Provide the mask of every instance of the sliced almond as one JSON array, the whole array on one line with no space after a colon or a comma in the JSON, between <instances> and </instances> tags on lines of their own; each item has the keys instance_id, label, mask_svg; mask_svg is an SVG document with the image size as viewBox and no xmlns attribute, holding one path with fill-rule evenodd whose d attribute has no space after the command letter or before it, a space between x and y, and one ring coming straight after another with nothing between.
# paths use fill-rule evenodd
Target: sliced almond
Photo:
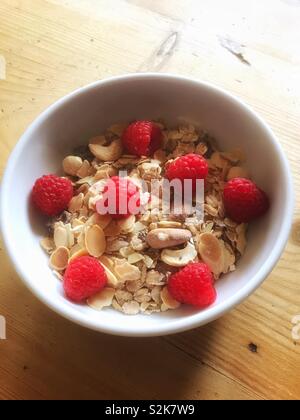
<instances>
[{"instance_id":1,"label":"sliced almond","mask_svg":"<svg viewBox=\"0 0 300 420\"><path fill-rule=\"evenodd\" d=\"M88 217L89 213L89 209L87 207L83 206L80 210L79 212L79 216L82 217Z\"/></svg>"},{"instance_id":2,"label":"sliced almond","mask_svg":"<svg viewBox=\"0 0 300 420\"><path fill-rule=\"evenodd\" d=\"M76 183L76 185L82 186L83 185L88 185L90 187L94 185L95 181L94 177L92 176L88 176L88 177L81 179L79 179Z\"/></svg>"},{"instance_id":3,"label":"sliced almond","mask_svg":"<svg viewBox=\"0 0 300 420\"><path fill-rule=\"evenodd\" d=\"M103 266L107 267L110 271L113 271L115 265L114 260L106 255L102 255L99 259L99 260Z\"/></svg>"},{"instance_id":4,"label":"sliced almond","mask_svg":"<svg viewBox=\"0 0 300 420\"><path fill-rule=\"evenodd\" d=\"M63 276L59 271L53 270L53 274L61 281L63 281Z\"/></svg>"},{"instance_id":5,"label":"sliced almond","mask_svg":"<svg viewBox=\"0 0 300 420\"><path fill-rule=\"evenodd\" d=\"M88 202L88 206L89 210L91 210L95 212L96 212L96 206L98 202L102 197L101 195L97 195L99 196L94 196L89 198Z\"/></svg>"},{"instance_id":6,"label":"sliced almond","mask_svg":"<svg viewBox=\"0 0 300 420\"><path fill-rule=\"evenodd\" d=\"M114 265L115 265L113 260L105 255L103 255L103 256L99 258L100 263L102 264L106 272L108 280L107 284L111 287L116 288L123 284L124 282L118 278L115 274L114 269Z\"/></svg>"},{"instance_id":7,"label":"sliced almond","mask_svg":"<svg viewBox=\"0 0 300 420\"><path fill-rule=\"evenodd\" d=\"M94 177L96 181L97 180L105 180L111 177L116 176L118 172L117 171L115 168L107 164L104 164L98 169Z\"/></svg>"},{"instance_id":8,"label":"sliced almond","mask_svg":"<svg viewBox=\"0 0 300 420\"><path fill-rule=\"evenodd\" d=\"M84 199L84 195L85 194L81 193L76 196L73 197L69 204L69 212L72 213L78 212L82 207L83 205Z\"/></svg>"},{"instance_id":9,"label":"sliced almond","mask_svg":"<svg viewBox=\"0 0 300 420\"><path fill-rule=\"evenodd\" d=\"M104 190L106 185L107 185L107 178L96 182L89 188L89 191L95 196L103 193Z\"/></svg>"},{"instance_id":10,"label":"sliced almond","mask_svg":"<svg viewBox=\"0 0 300 420\"><path fill-rule=\"evenodd\" d=\"M108 162L110 162L118 160L121 156L123 152L123 149L121 140L114 140L109 146L105 146L97 144L92 144L92 142L89 146L91 152L95 157L101 161Z\"/></svg>"},{"instance_id":11,"label":"sliced almond","mask_svg":"<svg viewBox=\"0 0 300 420\"><path fill-rule=\"evenodd\" d=\"M123 282L129 281L138 280L141 278L141 272L139 268L131 264L129 264L126 260L122 261L122 260L115 264L114 271L120 280L121 278Z\"/></svg>"},{"instance_id":12,"label":"sliced almond","mask_svg":"<svg viewBox=\"0 0 300 420\"><path fill-rule=\"evenodd\" d=\"M156 302L157 304L161 304L162 303L161 294L162 288L159 286L155 286L151 291L151 296L155 303Z\"/></svg>"},{"instance_id":13,"label":"sliced almond","mask_svg":"<svg viewBox=\"0 0 300 420\"><path fill-rule=\"evenodd\" d=\"M144 256L142 254L136 253L134 253L130 255L129 254L128 261L131 264L135 264L139 262L144 260Z\"/></svg>"},{"instance_id":14,"label":"sliced almond","mask_svg":"<svg viewBox=\"0 0 300 420\"><path fill-rule=\"evenodd\" d=\"M77 192L78 194L83 193L84 195L88 193L86 192L88 192L90 187L89 186L88 184L82 184L77 190Z\"/></svg>"},{"instance_id":15,"label":"sliced almond","mask_svg":"<svg viewBox=\"0 0 300 420\"><path fill-rule=\"evenodd\" d=\"M114 221L111 221L109 225L104 229L105 236L112 237L116 237L120 235L121 231L121 229L117 221L113 220Z\"/></svg>"},{"instance_id":16,"label":"sliced almond","mask_svg":"<svg viewBox=\"0 0 300 420\"><path fill-rule=\"evenodd\" d=\"M245 252L246 246L247 246L246 233L246 224L242 224L238 226L237 225L236 231L238 236L237 237L237 244L236 242L237 249L240 253L242 256Z\"/></svg>"},{"instance_id":17,"label":"sliced almond","mask_svg":"<svg viewBox=\"0 0 300 420\"><path fill-rule=\"evenodd\" d=\"M122 219L117 222L120 229L120 232L125 233L129 233L133 231L136 220L136 216L132 215L125 219Z\"/></svg>"},{"instance_id":18,"label":"sliced almond","mask_svg":"<svg viewBox=\"0 0 300 420\"><path fill-rule=\"evenodd\" d=\"M85 256L89 255L88 251L83 247L82 248L79 244L79 247L73 250L72 253L70 251L69 263L74 260L83 256Z\"/></svg>"},{"instance_id":19,"label":"sliced almond","mask_svg":"<svg viewBox=\"0 0 300 420\"><path fill-rule=\"evenodd\" d=\"M174 250L166 249L162 251L161 256L161 260L167 264L173 267L182 267L193 261L194 261L197 256L197 252L194 246L190 243L187 243L189 244L183 249L179 250Z\"/></svg>"},{"instance_id":20,"label":"sliced almond","mask_svg":"<svg viewBox=\"0 0 300 420\"><path fill-rule=\"evenodd\" d=\"M250 179L250 177L249 173L247 169L242 167L236 166L237 167L232 167L229 171L227 175L227 179L228 181L235 178L243 178Z\"/></svg>"},{"instance_id":21,"label":"sliced almond","mask_svg":"<svg viewBox=\"0 0 300 420\"><path fill-rule=\"evenodd\" d=\"M76 218L76 220L75 218L72 222L72 228L76 228L81 226L81 227L85 225L85 223L83 221Z\"/></svg>"},{"instance_id":22,"label":"sliced almond","mask_svg":"<svg viewBox=\"0 0 300 420\"><path fill-rule=\"evenodd\" d=\"M103 230L100 226L96 225L87 228L86 234L85 237L85 244L86 248L91 256L98 258L105 252L106 246L106 240L105 235Z\"/></svg>"},{"instance_id":23,"label":"sliced almond","mask_svg":"<svg viewBox=\"0 0 300 420\"><path fill-rule=\"evenodd\" d=\"M116 239L110 240L113 238L109 238L109 239L107 242L106 252L109 253L119 252L120 250L128 247L129 243L125 241L122 239Z\"/></svg>"},{"instance_id":24,"label":"sliced almond","mask_svg":"<svg viewBox=\"0 0 300 420\"><path fill-rule=\"evenodd\" d=\"M86 226L97 225L103 229L104 229L111 223L112 219L110 215L99 215L98 213L94 213L88 220L86 223Z\"/></svg>"},{"instance_id":25,"label":"sliced almond","mask_svg":"<svg viewBox=\"0 0 300 420\"><path fill-rule=\"evenodd\" d=\"M46 237L40 241L41 246L44 250L45 251L50 255L55 248L55 244L52 238Z\"/></svg>"},{"instance_id":26,"label":"sliced almond","mask_svg":"<svg viewBox=\"0 0 300 420\"><path fill-rule=\"evenodd\" d=\"M126 246L128 247L121 248L120 251L121 256L127 259L130 255L134 253L134 251L132 247L130 246Z\"/></svg>"},{"instance_id":27,"label":"sliced almond","mask_svg":"<svg viewBox=\"0 0 300 420\"><path fill-rule=\"evenodd\" d=\"M136 315L138 314L140 310L140 304L134 301L130 301L132 302L125 302L122 307L123 312L127 315Z\"/></svg>"},{"instance_id":28,"label":"sliced almond","mask_svg":"<svg viewBox=\"0 0 300 420\"><path fill-rule=\"evenodd\" d=\"M56 248L63 247L69 248L68 230L65 227L59 226L55 228L54 233L54 241Z\"/></svg>"},{"instance_id":29,"label":"sliced almond","mask_svg":"<svg viewBox=\"0 0 300 420\"><path fill-rule=\"evenodd\" d=\"M68 264L70 253L67 247L58 247L52 254L50 258L50 265L52 269L59 271L61 271L65 270Z\"/></svg>"},{"instance_id":30,"label":"sliced almond","mask_svg":"<svg viewBox=\"0 0 300 420\"><path fill-rule=\"evenodd\" d=\"M161 299L163 303L167 308L171 309L175 309L179 308L181 304L173 298L169 292L167 287L164 287L161 292Z\"/></svg>"},{"instance_id":31,"label":"sliced almond","mask_svg":"<svg viewBox=\"0 0 300 420\"><path fill-rule=\"evenodd\" d=\"M134 225L134 230L133 228L134 233L139 233L146 230L147 228L147 226L145 224L138 221Z\"/></svg>"},{"instance_id":32,"label":"sliced almond","mask_svg":"<svg viewBox=\"0 0 300 420\"><path fill-rule=\"evenodd\" d=\"M204 233L199 236L198 251L202 260L210 267L212 271L215 275L219 275L222 271L224 266L224 250L222 246L220 241L211 233Z\"/></svg>"},{"instance_id":33,"label":"sliced almond","mask_svg":"<svg viewBox=\"0 0 300 420\"><path fill-rule=\"evenodd\" d=\"M76 174L79 178L83 179L87 177L91 174L91 166L89 162L90 161L85 160L80 168L77 172Z\"/></svg>"},{"instance_id":34,"label":"sliced almond","mask_svg":"<svg viewBox=\"0 0 300 420\"><path fill-rule=\"evenodd\" d=\"M208 149L208 147L206 143L199 143L196 148L195 153L203 156L204 155L207 153Z\"/></svg>"},{"instance_id":35,"label":"sliced almond","mask_svg":"<svg viewBox=\"0 0 300 420\"><path fill-rule=\"evenodd\" d=\"M150 257L148 255L144 255L144 262L146 266L148 269L153 268L154 264L154 260Z\"/></svg>"},{"instance_id":36,"label":"sliced almond","mask_svg":"<svg viewBox=\"0 0 300 420\"><path fill-rule=\"evenodd\" d=\"M222 271L223 273L227 273L231 271L231 267L235 264L236 259L234 253L230 252L225 246L224 248L224 265Z\"/></svg>"},{"instance_id":37,"label":"sliced almond","mask_svg":"<svg viewBox=\"0 0 300 420\"><path fill-rule=\"evenodd\" d=\"M72 248L71 246L70 253L70 258L75 254L80 251L82 250L82 246L79 244L75 244Z\"/></svg>"},{"instance_id":38,"label":"sliced almond","mask_svg":"<svg viewBox=\"0 0 300 420\"><path fill-rule=\"evenodd\" d=\"M114 274L107 266L103 265L104 268L107 276L107 285L112 287L117 288L122 282L119 281L119 280Z\"/></svg>"},{"instance_id":39,"label":"sliced almond","mask_svg":"<svg viewBox=\"0 0 300 420\"><path fill-rule=\"evenodd\" d=\"M164 274L161 273L155 270L151 270L146 273L146 281L147 285L152 286L161 286L165 285L166 281Z\"/></svg>"},{"instance_id":40,"label":"sliced almond","mask_svg":"<svg viewBox=\"0 0 300 420\"><path fill-rule=\"evenodd\" d=\"M63 167L65 174L73 176L76 176L83 163L82 159L80 157L74 156L67 156L63 161Z\"/></svg>"},{"instance_id":41,"label":"sliced almond","mask_svg":"<svg viewBox=\"0 0 300 420\"><path fill-rule=\"evenodd\" d=\"M102 290L102 291L88 299L87 302L90 307L95 310L100 311L105 307L107 307L111 306L115 292L115 289L107 287Z\"/></svg>"},{"instance_id":42,"label":"sliced almond","mask_svg":"<svg viewBox=\"0 0 300 420\"><path fill-rule=\"evenodd\" d=\"M183 244L187 242L191 239L192 235L190 231L185 229L177 229L166 228L162 229L155 229L150 231L147 236L146 240L149 246L154 249L160 249L169 248Z\"/></svg>"},{"instance_id":43,"label":"sliced almond","mask_svg":"<svg viewBox=\"0 0 300 420\"><path fill-rule=\"evenodd\" d=\"M128 302L133 300L133 294L125 290L118 289L117 291L116 289L115 297L121 306L124 302Z\"/></svg>"}]
</instances>

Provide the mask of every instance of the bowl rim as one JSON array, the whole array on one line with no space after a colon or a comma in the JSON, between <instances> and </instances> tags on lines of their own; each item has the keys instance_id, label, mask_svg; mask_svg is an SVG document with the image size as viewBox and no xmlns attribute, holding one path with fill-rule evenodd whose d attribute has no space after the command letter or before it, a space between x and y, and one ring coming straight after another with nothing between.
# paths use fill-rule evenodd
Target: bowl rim
<instances>
[{"instance_id":1,"label":"bowl rim","mask_svg":"<svg viewBox=\"0 0 300 420\"><path fill-rule=\"evenodd\" d=\"M57 101L46 109L34 120L21 137L10 156L2 180L0 206L0 225L5 247L18 275L34 295L48 307L65 318L82 326L97 331L120 336L145 337L169 335L196 328L216 320L248 298L263 282L271 272L278 261L287 243L292 224L294 207L294 197L293 180L288 161L279 142L268 125L256 112L240 99L225 90L211 83L194 78L166 73L134 73L116 76L97 81L75 90ZM90 319L88 315L84 314L70 306L63 306L59 300L48 299L31 280L29 273L24 273L17 259L13 248L10 244L6 221L5 198L9 193L9 186L14 167L27 143L30 141L31 133L54 112L74 98L100 87L118 82L126 82L134 79L147 80L151 79L172 80L196 84L205 87L230 99L255 119L257 123L265 130L272 142L281 163L285 183L287 198L285 205L285 217L282 222L280 231L273 249L269 256L257 272L244 287L223 302L217 305L185 318L177 319L170 319L169 323L147 327L128 328L126 325L118 324L106 326L99 320Z\"/></svg>"}]
</instances>

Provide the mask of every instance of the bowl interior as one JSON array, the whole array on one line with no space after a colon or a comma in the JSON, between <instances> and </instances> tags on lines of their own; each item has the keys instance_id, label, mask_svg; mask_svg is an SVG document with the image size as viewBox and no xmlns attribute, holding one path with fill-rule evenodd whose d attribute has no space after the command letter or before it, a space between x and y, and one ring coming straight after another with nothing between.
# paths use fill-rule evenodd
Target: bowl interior
<instances>
[{"instance_id":1,"label":"bowl interior","mask_svg":"<svg viewBox=\"0 0 300 420\"><path fill-rule=\"evenodd\" d=\"M272 268L282 249L286 230L283 225L288 222L287 209L290 201L286 166L279 147L266 127L251 111L229 95L208 85L169 76L142 75L111 80L91 86L60 101L45 112L26 132L11 158L3 183L2 206L2 217L4 238L17 268L29 287L48 305L65 316L79 323L101 331L127 335L156 335L179 331L203 324L221 315L232 306L238 303L255 289ZM249 169L254 178L270 196L272 204L269 214L251 227L247 251L236 271L222 278L217 284L218 299L214 306L201 312L188 307L158 315L127 317L111 309L98 313L83 305L74 305L64 298L61 284L48 267L48 258L39 246L40 236L45 233L42 220L29 205L29 194L35 179L44 174L61 171L62 158L77 146L86 143L90 137L102 133L110 124L141 119L162 118L172 125L178 123L179 119L187 119L206 129L216 137L221 149L228 150L239 147L245 150Z\"/></svg>"}]
</instances>

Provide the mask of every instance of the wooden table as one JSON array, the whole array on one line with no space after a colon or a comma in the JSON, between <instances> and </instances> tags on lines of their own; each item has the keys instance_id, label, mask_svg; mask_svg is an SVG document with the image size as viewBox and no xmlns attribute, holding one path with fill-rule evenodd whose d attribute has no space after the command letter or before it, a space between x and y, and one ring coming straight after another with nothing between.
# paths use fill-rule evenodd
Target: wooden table
<instances>
[{"instance_id":1,"label":"wooden table","mask_svg":"<svg viewBox=\"0 0 300 420\"><path fill-rule=\"evenodd\" d=\"M268 0L245 2L237 0L47 0L0 0L0 127L0 172L1 176L9 154L28 124L47 106L66 93L95 80L125 72L148 71L172 72L200 78L224 87L243 99L264 117L279 138L288 157L294 174L297 202L293 231L286 252L265 284L247 301L222 319L206 327L172 337L145 339L123 339L95 333L74 325L48 310L21 283L4 250L0 249L0 314L7 318L7 341L0 341L0 399L49 399L58 398L145 399L174 398L191 399L300 399L300 344L291 340L292 317L300 313L300 184L299 167L300 145L300 47L299 40L300 0Z\"/></svg>"}]
</instances>

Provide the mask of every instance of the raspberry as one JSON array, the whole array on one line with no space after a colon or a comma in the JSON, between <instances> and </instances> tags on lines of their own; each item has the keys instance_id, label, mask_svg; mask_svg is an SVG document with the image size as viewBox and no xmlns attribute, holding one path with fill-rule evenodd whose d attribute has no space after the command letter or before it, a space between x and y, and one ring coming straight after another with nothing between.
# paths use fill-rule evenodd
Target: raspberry
<instances>
[{"instance_id":1,"label":"raspberry","mask_svg":"<svg viewBox=\"0 0 300 420\"><path fill-rule=\"evenodd\" d=\"M170 276L168 284L168 289L173 298L182 303L188 304L202 308L208 307L215 302L217 295L214 285L214 281L213 276L208 266L203 263L191 263L177 273Z\"/></svg>"},{"instance_id":2,"label":"raspberry","mask_svg":"<svg viewBox=\"0 0 300 420\"><path fill-rule=\"evenodd\" d=\"M105 270L98 260L92 257L84 256L85 257L80 257L72 261L69 265L64 276L63 285L66 296L71 300L75 302L81 302L101 291L107 283L107 276Z\"/></svg>"},{"instance_id":3,"label":"raspberry","mask_svg":"<svg viewBox=\"0 0 300 420\"><path fill-rule=\"evenodd\" d=\"M161 147L162 139L162 133L159 127L153 123L149 121L137 121L128 126L124 132L122 138L123 143L128 152L134 155L143 156L150 156L157 150Z\"/></svg>"},{"instance_id":4,"label":"raspberry","mask_svg":"<svg viewBox=\"0 0 300 420\"><path fill-rule=\"evenodd\" d=\"M225 185L224 192L224 204L227 215L234 221L238 223L247 223L265 214L269 208L269 200L265 192L260 189L257 185L248 179L240 178L234 178Z\"/></svg>"},{"instance_id":5,"label":"raspberry","mask_svg":"<svg viewBox=\"0 0 300 420\"><path fill-rule=\"evenodd\" d=\"M208 164L205 158L199 155L193 154L189 154L184 156L180 157L168 165L166 172L166 178L170 181L177 179L182 181L187 180L193 180L193 190L196 190L196 180L206 179L208 172Z\"/></svg>"},{"instance_id":6,"label":"raspberry","mask_svg":"<svg viewBox=\"0 0 300 420\"><path fill-rule=\"evenodd\" d=\"M65 178L58 177L54 175L49 175L41 177L37 180L33 188L32 193L32 199L36 207L45 215L51 217L56 216L66 210L74 194L73 187L71 181Z\"/></svg>"},{"instance_id":7,"label":"raspberry","mask_svg":"<svg viewBox=\"0 0 300 420\"><path fill-rule=\"evenodd\" d=\"M104 214L108 212L114 219L121 219L126 218L133 214L136 214L140 212L140 208L141 202L139 189L133 182L128 179L115 176L110 179L104 189L103 194L107 196L98 201L96 205L97 211L100 214Z\"/></svg>"}]
</instances>

